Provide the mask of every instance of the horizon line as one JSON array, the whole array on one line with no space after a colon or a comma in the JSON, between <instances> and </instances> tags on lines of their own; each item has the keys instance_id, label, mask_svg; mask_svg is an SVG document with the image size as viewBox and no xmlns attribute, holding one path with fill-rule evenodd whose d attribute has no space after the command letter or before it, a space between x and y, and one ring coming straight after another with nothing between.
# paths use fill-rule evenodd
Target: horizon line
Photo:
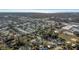
<instances>
[{"instance_id":1,"label":"horizon line","mask_svg":"<svg viewBox=\"0 0 79 59\"><path fill-rule=\"evenodd\" d=\"M34 13L57 13L70 12L79 12L79 9L0 9L0 13L4 13L5 12L6 13L11 12L15 13L13 12L19 12L17 13L21 12Z\"/></svg>"}]
</instances>

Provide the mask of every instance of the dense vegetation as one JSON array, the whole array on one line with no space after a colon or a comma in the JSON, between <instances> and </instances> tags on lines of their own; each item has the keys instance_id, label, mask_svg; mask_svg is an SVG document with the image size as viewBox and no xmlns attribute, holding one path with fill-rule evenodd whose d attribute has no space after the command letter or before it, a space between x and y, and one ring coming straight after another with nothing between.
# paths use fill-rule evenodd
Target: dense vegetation
<instances>
[{"instance_id":1,"label":"dense vegetation","mask_svg":"<svg viewBox=\"0 0 79 59\"><path fill-rule=\"evenodd\" d=\"M22 50L69 50L67 49L71 50L72 48L72 50L77 49L79 49L79 41L75 39L76 40L71 40L72 37L73 36L70 36L71 38L67 38L68 36L66 37L63 33L63 35L59 33L56 33L55 31L56 29L55 28L50 26L51 27L47 27L43 28L39 27L35 32L27 34L23 34L19 35L15 32L11 32L11 31L7 34L5 34L1 32L0 35L0 49L3 50L19 50L17 49ZM77 39L79 39L78 37Z\"/></svg>"}]
</instances>

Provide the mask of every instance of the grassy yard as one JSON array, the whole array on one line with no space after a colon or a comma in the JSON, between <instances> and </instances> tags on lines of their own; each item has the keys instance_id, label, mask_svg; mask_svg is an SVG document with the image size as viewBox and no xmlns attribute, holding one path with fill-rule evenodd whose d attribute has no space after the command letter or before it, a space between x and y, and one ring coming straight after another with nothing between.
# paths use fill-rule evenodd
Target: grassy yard
<instances>
[{"instance_id":1,"label":"grassy yard","mask_svg":"<svg viewBox=\"0 0 79 59\"><path fill-rule=\"evenodd\" d=\"M79 40L79 37L78 37L74 35L73 36L71 35L63 34L59 34L59 38L60 37L66 40L71 40L72 38L77 39Z\"/></svg>"}]
</instances>

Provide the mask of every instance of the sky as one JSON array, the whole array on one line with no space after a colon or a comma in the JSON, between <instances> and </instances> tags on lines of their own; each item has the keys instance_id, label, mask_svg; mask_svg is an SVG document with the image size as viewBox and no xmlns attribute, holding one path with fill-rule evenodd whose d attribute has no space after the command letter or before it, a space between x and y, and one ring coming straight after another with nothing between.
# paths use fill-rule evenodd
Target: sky
<instances>
[{"instance_id":1,"label":"sky","mask_svg":"<svg viewBox=\"0 0 79 59\"><path fill-rule=\"evenodd\" d=\"M46 13L51 13L64 12L79 12L79 9L0 9L0 12L33 12Z\"/></svg>"}]
</instances>

